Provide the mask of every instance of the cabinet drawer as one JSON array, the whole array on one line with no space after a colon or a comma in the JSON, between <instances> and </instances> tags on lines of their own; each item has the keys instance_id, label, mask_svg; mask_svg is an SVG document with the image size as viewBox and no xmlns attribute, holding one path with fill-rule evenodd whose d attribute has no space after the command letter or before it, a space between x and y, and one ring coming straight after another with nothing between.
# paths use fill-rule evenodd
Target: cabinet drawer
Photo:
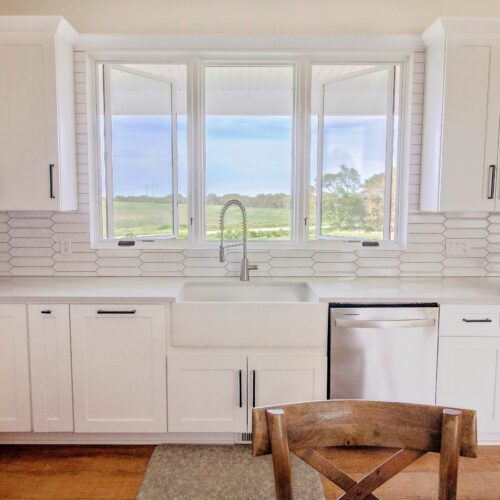
<instances>
[{"instance_id":1,"label":"cabinet drawer","mask_svg":"<svg viewBox=\"0 0 500 500\"><path fill-rule=\"evenodd\" d=\"M500 336L500 306L496 305L442 305L440 308L440 321L439 336L466 336L470 337L493 336Z\"/></svg>"}]
</instances>

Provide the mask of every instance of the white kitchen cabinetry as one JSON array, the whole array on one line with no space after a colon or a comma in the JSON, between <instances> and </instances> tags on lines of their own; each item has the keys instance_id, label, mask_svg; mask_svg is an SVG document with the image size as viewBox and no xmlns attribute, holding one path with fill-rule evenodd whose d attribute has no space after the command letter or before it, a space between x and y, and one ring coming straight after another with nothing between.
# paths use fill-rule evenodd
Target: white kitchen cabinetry
<instances>
[{"instance_id":1,"label":"white kitchen cabinetry","mask_svg":"<svg viewBox=\"0 0 500 500\"><path fill-rule=\"evenodd\" d=\"M478 414L478 437L483 440L498 440L500 436L500 305L443 304L440 309L438 369L436 403L440 405L466 408L476 410Z\"/></svg>"},{"instance_id":2,"label":"white kitchen cabinetry","mask_svg":"<svg viewBox=\"0 0 500 500\"><path fill-rule=\"evenodd\" d=\"M478 429L480 436L486 433L500 433L500 337L480 338L460 337L442 337L440 343L438 364L437 399L437 405L452 406L476 410L478 414Z\"/></svg>"},{"instance_id":3,"label":"white kitchen cabinetry","mask_svg":"<svg viewBox=\"0 0 500 500\"><path fill-rule=\"evenodd\" d=\"M51 304L49 305L28 305L28 316L30 351L31 384L33 423L33 431L38 432L73 432L73 410L72 389L69 305L65 304Z\"/></svg>"},{"instance_id":4,"label":"white kitchen cabinetry","mask_svg":"<svg viewBox=\"0 0 500 500\"><path fill-rule=\"evenodd\" d=\"M267 355L247 357L243 355L205 355L177 355L168 358L168 379L169 383L168 410L169 432L246 432L251 429L251 411L253 406L258 406L326 398L326 356L313 356Z\"/></svg>"},{"instance_id":5,"label":"white kitchen cabinetry","mask_svg":"<svg viewBox=\"0 0 500 500\"><path fill-rule=\"evenodd\" d=\"M249 413L248 418L249 428L251 432L252 408L261 406L326 399L327 358L319 356L250 356L248 360L249 386L250 401L248 407Z\"/></svg>"},{"instance_id":6,"label":"white kitchen cabinetry","mask_svg":"<svg viewBox=\"0 0 500 500\"><path fill-rule=\"evenodd\" d=\"M31 430L30 391L29 370L28 337L26 318L26 305L1 304L0 309L0 432L19 432Z\"/></svg>"},{"instance_id":7,"label":"white kitchen cabinetry","mask_svg":"<svg viewBox=\"0 0 500 500\"><path fill-rule=\"evenodd\" d=\"M60 211L77 209L75 111L73 48L71 43L76 34L67 22L58 17L44 17L36 20L32 17L20 17L0 16L0 139L0 210L39 210Z\"/></svg>"},{"instance_id":8,"label":"white kitchen cabinetry","mask_svg":"<svg viewBox=\"0 0 500 500\"><path fill-rule=\"evenodd\" d=\"M166 432L166 322L164 306L132 305L76 305L71 307L71 333L75 432Z\"/></svg>"},{"instance_id":9,"label":"white kitchen cabinetry","mask_svg":"<svg viewBox=\"0 0 500 500\"><path fill-rule=\"evenodd\" d=\"M247 362L245 356L233 355L183 355L169 357L167 362L168 372L168 426L169 432L247 432Z\"/></svg>"},{"instance_id":10,"label":"white kitchen cabinetry","mask_svg":"<svg viewBox=\"0 0 500 500\"><path fill-rule=\"evenodd\" d=\"M494 211L500 209L498 198L498 151L500 104L500 23L494 22L484 26L476 20L442 19L437 21L422 35L427 46L426 65L420 201L420 209L426 211Z\"/></svg>"}]
</instances>

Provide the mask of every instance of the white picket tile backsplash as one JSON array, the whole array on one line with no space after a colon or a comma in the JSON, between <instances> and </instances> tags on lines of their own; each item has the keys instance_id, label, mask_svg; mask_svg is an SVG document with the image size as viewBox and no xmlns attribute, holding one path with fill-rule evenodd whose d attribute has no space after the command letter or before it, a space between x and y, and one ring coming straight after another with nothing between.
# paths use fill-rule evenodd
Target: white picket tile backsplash
<instances>
[{"instance_id":1,"label":"white picket tile backsplash","mask_svg":"<svg viewBox=\"0 0 500 500\"><path fill-rule=\"evenodd\" d=\"M408 248L404 251L383 251L368 249L353 251L348 249L322 250L252 250L249 254L250 261L259 264L259 270L251 273L255 276L298 277L325 276L500 276L500 214L474 213L461 213L427 214L418 211L419 195L424 89L424 52L416 52L414 66L410 170ZM167 276L220 277L238 275L241 249L229 250L225 264L218 262L218 250L196 250L142 251L135 249L92 250L89 243L88 168L85 61L84 52L75 52L77 147L79 204L78 213L18 212L0 213L0 276ZM470 248L469 256L453 257L445 255L446 239L468 239ZM61 255L59 241L68 238L72 240L72 255Z\"/></svg>"}]
</instances>

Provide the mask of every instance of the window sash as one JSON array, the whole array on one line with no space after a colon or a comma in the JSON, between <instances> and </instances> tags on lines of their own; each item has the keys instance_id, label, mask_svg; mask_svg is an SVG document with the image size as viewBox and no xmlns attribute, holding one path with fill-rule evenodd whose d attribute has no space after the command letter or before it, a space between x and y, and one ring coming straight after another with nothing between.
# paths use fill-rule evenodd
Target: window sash
<instances>
[{"instance_id":1,"label":"window sash","mask_svg":"<svg viewBox=\"0 0 500 500\"><path fill-rule=\"evenodd\" d=\"M322 88L317 130L317 161L316 184L316 240L322 240L347 241L351 242L358 241L369 241L371 238L322 234L323 210L324 131L325 86L340 81L358 77L385 70L388 72L387 98L386 127L385 165L384 176L384 223L382 240L374 241L396 241L399 228L398 219L399 204L396 199L392 200L392 187L394 135L394 116L396 103L395 98L396 65L389 65L377 64L376 67L351 73L322 83ZM391 201L396 203L395 219L395 236L394 240L390 240L391 216ZM399 172L400 166L399 144L401 135L399 127L398 136L398 146L397 167ZM395 199L400 191L398 186ZM401 127L401 119L397 125Z\"/></svg>"},{"instance_id":2,"label":"window sash","mask_svg":"<svg viewBox=\"0 0 500 500\"><path fill-rule=\"evenodd\" d=\"M101 239L115 241L126 240L133 241L172 240L177 239L179 232L178 207L178 162L177 139L177 120L176 87L174 81L133 68L127 67L121 64L103 64L103 99L104 121L104 138L105 144L99 146L105 148L105 169L107 233L105 238L102 223L103 219L102 210L102 196L101 187L103 181L99 180L99 191L100 235ZM111 69L128 73L148 79L164 82L170 84L171 122L171 151L172 173L172 232L159 235L126 237L115 237L114 216L113 164L113 151L112 147L113 135L111 100L111 83L110 73ZM99 167L99 175L103 170Z\"/></svg>"}]
</instances>

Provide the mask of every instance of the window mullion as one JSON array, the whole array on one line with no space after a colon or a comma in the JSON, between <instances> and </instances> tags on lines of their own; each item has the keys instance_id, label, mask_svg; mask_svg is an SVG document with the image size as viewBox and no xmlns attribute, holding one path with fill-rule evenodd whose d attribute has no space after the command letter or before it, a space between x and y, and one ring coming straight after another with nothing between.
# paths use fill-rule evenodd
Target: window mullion
<instances>
[{"instance_id":1,"label":"window mullion","mask_svg":"<svg viewBox=\"0 0 500 500\"><path fill-rule=\"evenodd\" d=\"M310 62L308 58L304 57L298 59L296 81L297 86L296 95L295 118L295 141L293 171L292 202L292 241L297 244L303 245L307 240L310 221L309 204L310 147L310 127L311 105L311 79Z\"/></svg>"},{"instance_id":2,"label":"window mullion","mask_svg":"<svg viewBox=\"0 0 500 500\"><path fill-rule=\"evenodd\" d=\"M178 159L177 136L177 86L172 81L171 86L171 136L172 144L171 142L172 160L172 206L173 228L173 237L177 239L179 232L179 222L178 199Z\"/></svg>"},{"instance_id":3,"label":"window mullion","mask_svg":"<svg viewBox=\"0 0 500 500\"><path fill-rule=\"evenodd\" d=\"M384 240L390 240L391 212L391 202L393 159L394 127L395 83L395 66L392 66L388 71L387 107L386 130L386 150L384 196L384 217L383 236Z\"/></svg>"},{"instance_id":4,"label":"window mullion","mask_svg":"<svg viewBox=\"0 0 500 500\"><path fill-rule=\"evenodd\" d=\"M323 238L322 233L322 190L323 168L323 154L324 132L324 103L325 85L321 86L320 106L318 114L317 137L317 161L316 184L316 238L319 239Z\"/></svg>"},{"instance_id":5,"label":"window mullion","mask_svg":"<svg viewBox=\"0 0 500 500\"><path fill-rule=\"evenodd\" d=\"M107 235L108 239L114 239L114 208L113 201L114 197L113 192L113 177L112 154L112 128L111 105L110 80L110 66L106 63L103 67L104 89L104 122L105 144L105 173L106 195L106 207L107 229ZM102 199L98 201L102 204Z\"/></svg>"},{"instance_id":6,"label":"window mullion","mask_svg":"<svg viewBox=\"0 0 500 500\"><path fill-rule=\"evenodd\" d=\"M187 104L189 125L188 130L188 209L189 239L196 246L202 245L203 240L203 235L204 219L203 215L204 185L204 163L203 116L202 85L202 71L200 58L192 58L188 65L188 87Z\"/></svg>"}]
</instances>

